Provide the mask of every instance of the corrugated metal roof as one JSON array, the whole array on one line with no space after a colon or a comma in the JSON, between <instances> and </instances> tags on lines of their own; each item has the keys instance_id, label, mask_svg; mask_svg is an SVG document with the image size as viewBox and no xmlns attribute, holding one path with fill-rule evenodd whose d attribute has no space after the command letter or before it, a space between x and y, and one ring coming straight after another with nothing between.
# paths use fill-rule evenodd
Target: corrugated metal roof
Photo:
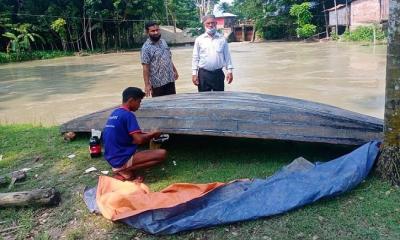
<instances>
[{"instance_id":1,"label":"corrugated metal roof","mask_svg":"<svg viewBox=\"0 0 400 240\"><path fill-rule=\"evenodd\" d=\"M231 13L228 13L224 12L224 13L217 15L216 18L227 17L235 17L238 16Z\"/></svg>"},{"instance_id":2,"label":"corrugated metal roof","mask_svg":"<svg viewBox=\"0 0 400 240\"><path fill-rule=\"evenodd\" d=\"M344 5L346 4L339 4L335 7L334 7L324 10L327 11L334 11L335 9L339 9L346 6Z\"/></svg>"}]
</instances>

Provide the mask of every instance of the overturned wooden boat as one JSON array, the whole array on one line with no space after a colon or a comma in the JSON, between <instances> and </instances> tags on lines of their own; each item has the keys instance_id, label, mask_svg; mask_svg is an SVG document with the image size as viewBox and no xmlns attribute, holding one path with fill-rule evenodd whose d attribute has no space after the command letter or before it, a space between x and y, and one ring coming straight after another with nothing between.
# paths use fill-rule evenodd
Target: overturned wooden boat
<instances>
[{"instance_id":1,"label":"overturned wooden boat","mask_svg":"<svg viewBox=\"0 0 400 240\"><path fill-rule=\"evenodd\" d=\"M164 133L178 134L221 136L298 141L353 145L358 145L372 140L381 139L383 128L383 120L331 106L303 100L262 94L238 92L209 92L205 93L194 93L180 94L147 99L142 100L141 108L135 112L142 130L158 129ZM102 129L107 119L114 107L80 117L61 125L61 132L89 132L93 129Z\"/></svg>"}]
</instances>

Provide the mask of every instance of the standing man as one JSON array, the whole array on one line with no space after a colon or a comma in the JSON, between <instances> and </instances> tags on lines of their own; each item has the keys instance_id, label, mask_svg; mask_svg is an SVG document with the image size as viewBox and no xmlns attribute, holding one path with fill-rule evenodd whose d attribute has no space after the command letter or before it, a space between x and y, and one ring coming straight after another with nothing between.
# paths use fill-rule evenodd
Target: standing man
<instances>
[{"instance_id":1,"label":"standing man","mask_svg":"<svg viewBox=\"0 0 400 240\"><path fill-rule=\"evenodd\" d=\"M172 54L165 40L161 38L160 28L158 24L154 22L146 22L145 28L148 38L141 48L141 61L143 68L143 75L145 86L145 93L147 97L151 96L155 97L165 95L176 94L175 83L179 76L177 71L172 61Z\"/></svg>"},{"instance_id":2,"label":"standing man","mask_svg":"<svg viewBox=\"0 0 400 240\"><path fill-rule=\"evenodd\" d=\"M216 25L217 23L214 15L207 15L202 18L205 31L205 33L196 38L193 51L192 64L192 80L194 85L198 86L198 92L211 91L224 91L224 80L225 76L222 69L224 65L227 70L226 81L230 84L233 80L232 70L233 68L230 54L227 41L223 36L216 31Z\"/></svg>"}]
</instances>

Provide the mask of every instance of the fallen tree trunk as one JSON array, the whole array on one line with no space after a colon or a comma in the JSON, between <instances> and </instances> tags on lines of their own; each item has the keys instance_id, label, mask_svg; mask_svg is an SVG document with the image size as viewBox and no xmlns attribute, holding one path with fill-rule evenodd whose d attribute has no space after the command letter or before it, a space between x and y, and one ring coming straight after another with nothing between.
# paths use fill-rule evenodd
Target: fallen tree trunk
<instances>
[{"instance_id":1,"label":"fallen tree trunk","mask_svg":"<svg viewBox=\"0 0 400 240\"><path fill-rule=\"evenodd\" d=\"M38 189L30 191L4 193L0 193L0 207L24 206L39 205L57 205L60 201L60 193L53 188L49 188L47 189Z\"/></svg>"}]
</instances>

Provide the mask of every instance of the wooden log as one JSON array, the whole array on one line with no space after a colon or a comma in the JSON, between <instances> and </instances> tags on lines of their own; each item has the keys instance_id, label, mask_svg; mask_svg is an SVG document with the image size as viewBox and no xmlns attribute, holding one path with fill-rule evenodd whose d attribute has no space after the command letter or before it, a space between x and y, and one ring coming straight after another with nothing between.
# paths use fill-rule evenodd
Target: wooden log
<instances>
[{"instance_id":1,"label":"wooden log","mask_svg":"<svg viewBox=\"0 0 400 240\"><path fill-rule=\"evenodd\" d=\"M0 193L0 207L26 206L37 205L57 205L60 201L60 193L53 188L49 188L47 189L37 189L30 191L16 192L4 193Z\"/></svg>"}]
</instances>

